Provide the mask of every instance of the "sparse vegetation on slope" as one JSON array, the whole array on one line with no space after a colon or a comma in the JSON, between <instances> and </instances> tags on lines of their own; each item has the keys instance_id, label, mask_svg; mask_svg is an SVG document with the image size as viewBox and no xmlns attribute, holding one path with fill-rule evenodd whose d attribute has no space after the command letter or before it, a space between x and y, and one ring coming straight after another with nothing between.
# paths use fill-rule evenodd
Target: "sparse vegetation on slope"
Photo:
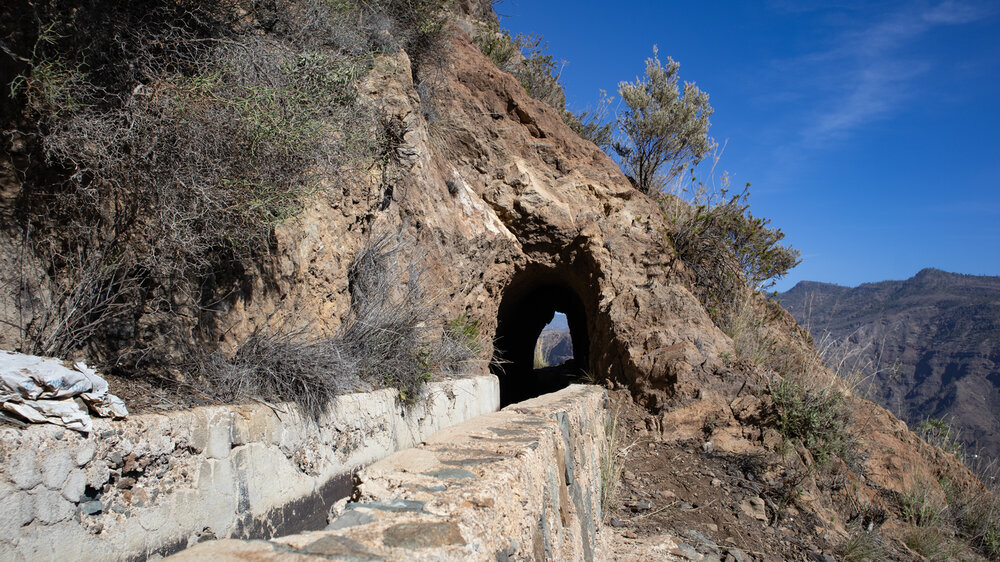
<instances>
[{"instance_id":1,"label":"sparse vegetation on slope","mask_svg":"<svg viewBox=\"0 0 1000 562\"><path fill-rule=\"evenodd\" d=\"M304 411L315 417L322 414L330 399L340 393L358 389L361 385L397 388L402 402L410 403L417 399L423 386L436 371L455 371L462 363L477 357L481 349L477 323L461 315L440 331L432 327L434 301L425 295L420 278L419 264L413 258L406 265L402 261L404 249L399 239L385 234L375 238L355 258L351 268L352 300L350 314L336 335L316 338L304 330L289 329L284 326L254 331L229 358L216 351L190 364L215 397L224 402L237 402L256 397L297 402ZM408 280L402 287L397 282L400 278Z\"/></svg>"},{"instance_id":2,"label":"sparse vegetation on slope","mask_svg":"<svg viewBox=\"0 0 1000 562\"><path fill-rule=\"evenodd\" d=\"M373 2L300 0L257 3L223 0L198 1L76 2L54 0L13 7L15 20L4 48L20 65L7 84L12 103L4 113L17 169L18 193L4 229L24 247L21 259L44 265L44 277L22 276L5 288L19 309L3 311L2 321L20 331L19 351L64 357L86 355L94 363L123 373L175 373L189 346L199 347L191 320L214 314L267 270L276 227L297 217L314 197L341 197L393 165L394 150L405 130L359 99L356 87L379 55L406 49L416 65L430 50L445 21L445 0L377 0ZM302 333L257 330L226 363L241 375L218 388L232 400L248 393L290 399L304 387L320 400L303 405L315 410L326 396L329 343L302 339ZM353 327L341 334L339 345L352 347L352 360L383 364L396 339L377 344L375 336L395 328L354 308ZM408 379L417 351L400 345L406 366L347 369L380 384L397 385L410 397L416 387ZM375 206L384 205L382 193L370 198Z\"/></svg>"}]
</instances>

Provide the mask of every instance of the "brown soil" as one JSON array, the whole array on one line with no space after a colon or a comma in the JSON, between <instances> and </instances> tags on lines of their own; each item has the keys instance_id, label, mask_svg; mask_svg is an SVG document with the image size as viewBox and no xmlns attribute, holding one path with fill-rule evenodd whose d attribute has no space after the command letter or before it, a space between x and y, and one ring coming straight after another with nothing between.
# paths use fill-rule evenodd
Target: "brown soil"
<instances>
[{"instance_id":1,"label":"brown soil","mask_svg":"<svg viewBox=\"0 0 1000 562\"><path fill-rule=\"evenodd\" d=\"M857 522L837 521L834 512L817 506L823 502L814 496L836 496L836 469L826 468L808 472L824 494L819 494L806 483L788 483L788 474L781 471L782 456L765 448L735 454L716 451L706 439L664 440L655 428L655 418L639 407L623 392L612 392L613 410L617 409L619 433L617 441L623 469L612 508L606 514L600 558L607 560L749 560L768 561L793 560L840 560L839 549ZM888 560L920 560L899 542L885 538ZM775 486L775 480L783 481L784 486Z\"/></svg>"}]
</instances>

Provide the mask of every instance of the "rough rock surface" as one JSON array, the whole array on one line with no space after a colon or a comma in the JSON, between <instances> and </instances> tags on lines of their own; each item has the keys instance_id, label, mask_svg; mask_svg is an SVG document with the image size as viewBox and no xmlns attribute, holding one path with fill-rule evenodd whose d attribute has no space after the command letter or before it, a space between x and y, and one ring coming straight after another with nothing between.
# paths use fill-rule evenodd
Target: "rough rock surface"
<instances>
[{"instance_id":1,"label":"rough rock surface","mask_svg":"<svg viewBox=\"0 0 1000 562\"><path fill-rule=\"evenodd\" d=\"M437 433L418 448L401 451L359 472L355 497L341 509L327 530L283 537L266 542L217 541L200 544L177 555L171 560L262 560L307 559L392 560L601 560L596 555L601 514L601 486L600 463L607 443L601 430L606 413L606 391L595 386L572 386L567 389L518 404Z\"/></svg>"},{"instance_id":2,"label":"rough rock surface","mask_svg":"<svg viewBox=\"0 0 1000 562\"><path fill-rule=\"evenodd\" d=\"M0 430L0 560L59 560L76 559L131 560L172 553L203 540L228 537L259 538L326 525L326 510L335 501L351 492L351 472L402 448L413 446L442 428L497 409L500 393L495 376L482 376L432 383L427 400L403 414L391 389L337 397L326 417L316 422L300 415L291 404L277 406L251 405L197 408L163 415L142 414L125 421L95 420L93 431L87 436L52 425Z\"/></svg>"},{"instance_id":3,"label":"rough rock surface","mask_svg":"<svg viewBox=\"0 0 1000 562\"><path fill-rule=\"evenodd\" d=\"M717 356L730 345L675 273L680 266L662 233L665 226L657 203L636 191L601 149L574 134L553 109L529 97L519 83L484 57L458 25L451 25L440 59L414 69L405 52L379 59L361 87L361 94L404 125L406 132L396 154L402 170L391 183L391 193L375 193L375 182L361 182L348 192L321 196L297 219L278 228L273 263L232 302L186 329L206 340L233 346L256 327L285 318L321 334L337 329L350 303L348 268L356 252L374 232L401 229L424 270L429 293L440 297L439 313L446 321L462 311L479 320L487 342L496 334L501 305L509 289L527 294L547 285L571 296L582 308L578 325L592 352L583 366L596 376L630 383L655 408L677 398L694 398L705 379L722 372ZM0 333L0 347L16 345L16 333ZM380 210L376 203L388 194L388 207ZM5 301L3 311L17 308Z\"/></svg>"},{"instance_id":4,"label":"rough rock surface","mask_svg":"<svg viewBox=\"0 0 1000 562\"><path fill-rule=\"evenodd\" d=\"M779 452L784 440L768 425L767 382L734 368L732 344L686 287L687 274L663 234L667 227L657 202L635 190L602 150L572 133L554 110L529 97L517 80L499 70L474 46L462 25L446 28L447 42L438 55L415 68L404 52L380 58L360 89L363 96L382 108L407 130L395 154L400 167L384 191L375 180L317 198L301 216L278 229L273 263L222 310L190 330L230 346L259 326L286 318L324 334L336 330L350 302L348 268L357 250L377 231L399 229L425 270L429 292L439 297L442 320L463 312L479 321L485 340L493 342L511 363L498 370L507 403L542 390L518 368L531 357L537 335L556 307L567 314L575 357L594 378L627 387L638 402L637 432L659 441L678 442L690 458ZM925 480L971 478L956 459L921 442L890 414L863 401L852 401L867 456L864 481L850 480L852 495L875 505ZM59 472L41 473L38 467L48 461L26 451L7 463L10 477L0 483L0 532L9 536L24 526L77 517L64 508L79 488L79 474L71 470L63 477L64 459L53 462ZM480 509L473 494L463 503L448 506L456 516L424 516L382 527L384 514L413 504L385 504L369 511L379 532L380 549L467 548L477 536L458 514ZM287 558L341 552L365 560L348 531L334 530L314 541L239 543L246 557ZM413 490L434 494L434 477L405 471L365 481L359 490L364 501L421 501ZM82 448L72 453L89 484L108 484L111 472L134 489L125 469L130 450L90 452ZM724 540L705 528L649 532L663 539L649 551L703 557L687 530L721 546ZM202 462L221 471L192 472L183 477L210 483L222 473L235 444L223 436L179 453L206 455ZM442 456L457 462L438 474L452 480L494 463L489 454L473 455L467 444ZM644 481L630 510L641 521L654 520L655 505ZM812 480L807 491L818 506L809 513L830 521L832 503ZM738 508L743 499L758 516L762 490L740 496L734 507L757 526L765 523ZM75 508L83 519L104 511L103 500L79 501ZM725 490L728 484L720 470L714 478L696 477L703 490ZM129 519L136 536L165 522ZM493 487L482 493L509 502L515 489ZM505 449L495 466L516 466L518 451ZM544 558L533 537L516 544L536 558ZM809 454L791 450L795 467L810 466ZM523 501L541 502L544 496L537 487ZM274 455L284 459L296 455L286 447ZM209 496L233 504L233 493ZM745 397L744 386L757 395L757 403ZM521 481L539 484L534 475ZM470 0L465 8L482 7Z\"/></svg>"}]
</instances>

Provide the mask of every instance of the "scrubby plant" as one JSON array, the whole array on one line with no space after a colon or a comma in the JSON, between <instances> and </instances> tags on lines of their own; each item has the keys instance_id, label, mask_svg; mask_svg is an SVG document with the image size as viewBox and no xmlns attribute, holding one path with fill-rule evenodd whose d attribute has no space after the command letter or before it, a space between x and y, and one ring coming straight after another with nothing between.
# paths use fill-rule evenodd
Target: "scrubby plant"
<instances>
[{"instance_id":1,"label":"scrubby plant","mask_svg":"<svg viewBox=\"0 0 1000 562\"><path fill-rule=\"evenodd\" d=\"M769 288L800 261L798 251L781 243L785 236L780 229L772 228L769 220L752 216L749 204L749 186L738 195L728 195L728 181L723 175L723 186L713 193L700 184L694 189L690 205L673 194L661 198L661 207L669 226L666 234L681 259L694 276L694 290L719 326L724 327L754 321L755 312L747 307L754 294Z\"/></svg>"},{"instance_id":2,"label":"scrubby plant","mask_svg":"<svg viewBox=\"0 0 1000 562\"><path fill-rule=\"evenodd\" d=\"M942 523L944 506L939 505L931 493L932 487L926 482L918 481L900 496L900 512L903 519L917 526L936 526Z\"/></svg>"},{"instance_id":3,"label":"scrubby plant","mask_svg":"<svg viewBox=\"0 0 1000 562\"><path fill-rule=\"evenodd\" d=\"M405 260L404 247L399 237L384 233L373 237L355 258L350 269L351 307L348 316L335 334L327 337L312 336L307 327L290 329L286 326L259 328L243 341L230 357L216 350L188 365L214 397L224 402L242 401L251 398L297 402L305 413L315 417L321 415L332 397L343 392L363 388L396 387L400 401L411 405L419 396L422 388L438 370L454 369L455 354L442 353L441 340L434 337L441 332L430 324L434 303L423 291L418 257L412 256Z\"/></svg>"},{"instance_id":4,"label":"scrubby plant","mask_svg":"<svg viewBox=\"0 0 1000 562\"><path fill-rule=\"evenodd\" d=\"M887 549L884 543L884 539L877 530L853 529L847 539L839 548L837 553L844 562L858 562L883 560L888 558Z\"/></svg>"},{"instance_id":5,"label":"scrubby plant","mask_svg":"<svg viewBox=\"0 0 1000 562\"><path fill-rule=\"evenodd\" d=\"M697 164L717 145L708 135L709 118L713 112L708 95L691 82L684 82L683 93L678 85L679 64L669 57L665 67L659 58L657 49L654 45L652 57L646 60L645 76L636 78L635 82L623 82L619 84L618 92L626 108L618 117L619 139L611 146L620 159L623 171L630 176L639 190L651 194L659 193L667 183L689 164Z\"/></svg>"},{"instance_id":6,"label":"scrubby plant","mask_svg":"<svg viewBox=\"0 0 1000 562\"><path fill-rule=\"evenodd\" d=\"M480 330L480 323L478 319L474 319L463 313L458 315L446 324L445 331L446 335L465 349L473 356L478 356L483 350L482 336Z\"/></svg>"},{"instance_id":7,"label":"scrubby plant","mask_svg":"<svg viewBox=\"0 0 1000 562\"><path fill-rule=\"evenodd\" d=\"M992 464L988 469L977 471L982 481L992 483L994 487L990 489L978 489L972 486L961 486L948 481L942 483L949 509L954 516L960 535L971 543L990 559L1000 559L1000 499L996 491L996 465Z\"/></svg>"},{"instance_id":8,"label":"scrubby plant","mask_svg":"<svg viewBox=\"0 0 1000 562\"><path fill-rule=\"evenodd\" d=\"M575 114L567 110L563 110L563 119L577 135L592 142L604 151L609 150L613 140L613 136L616 123L607 119L612 99L602 89L596 109Z\"/></svg>"},{"instance_id":9,"label":"scrubby plant","mask_svg":"<svg viewBox=\"0 0 1000 562\"><path fill-rule=\"evenodd\" d=\"M771 396L777 411L777 428L785 439L801 443L809 450L816 462L822 465L834 457L850 459L853 440L848 429L852 421L850 412L844 403L844 395L834 387L809 388L792 376L785 376L772 385Z\"/></svg>"},{"instance_id":10,"label":"scrubby plant","mask_svg":"<svg viewBox=\"0 0 1000 562\"><path fill-rule=\"evenodd\" d=\"M225 301L242 275L258 267L271 249L274 227L294 218L316 194L348 193L355 173L366 174L393 136L374 110L359 103L355 89L376 55L404 48L419 54L441 29L446 0L376 0L372 2L306 0L248 3L231 0L144 0L124 4L104 1L85 4L52 0L11 8L21 18L13 58L24 63L8 86L19 115L12 117L11 133L27 143L29 156L21 167L16 219L3 226L48 268L46 284L13 288L30 309L5 320L22 330L21 350L63 356L102 346L105 362L119 365L144 330L137 320L144 315L192 317ZM148 358L148 348L133 353Z\"/></svg>"},{"instance_id":11,"label":"scrubby plant","mask_svg":"<svg viewBox=\"0 0 1000 562\"><path fill-rule=\"evenodd\" d=\"M617 408L610 408L605 415L603 448L600 453L600 468L601 490L600 496L602 516L607 519L618 507L618 489L624 470L624 432L621 426L621 411Z\"/></svg>"},{"instance_id":12,"label":"scrubby plant","mask_svg":"<svg viewBox=\"0 0 1000 562\"><path fill-rule=\"evenodd\" d=\"M437 360L444 370L450 372L458 372L469 367L469 364L480 360L484 349L483 337L481 333L479 320L470 317L464 313L456 316L444 325L441 341L436 353Z\"/></svg>"},{"instance_id":13,"label":"scrubby plant","mask_svg":"<svg viewBox=\"0 0 1000 562\"><path fill-rule=\"evenodd\" d=\"M495 23L481 25L473 40L483 53L494 62L498 68L513 75L530 96L560 111L564 111L565 95L559 81L561 66L547 50L548 46L541 36L524 34L511 35Z\"/></svg>"},{"instance_id":14,"label":"scrubby plant","mask_svg":"<svg viewBox=\"0 0 1000 562\"><path fill-rule=\"evenodd\" d=\"M953 540L939 527L927 526L916 526L906 529L903 533L903 542L911 549L928 560L936 562L942 562L956 560L963 549L959 543Z\"/></svg>"},{"instance_id":15,"label":"scrubby plant","mask_svg":"<svg viewBox=\"0 0 1000 562\"><path fill-rule=\"evenodd\" d=\"M958 437L956 432L947 421L943 419L930 417L920 422L916 427L914 432L928 443L940 448L945 451L956 455L960 460L964 460L963 445L957 438Z\"/></svg>"}]
</instances>

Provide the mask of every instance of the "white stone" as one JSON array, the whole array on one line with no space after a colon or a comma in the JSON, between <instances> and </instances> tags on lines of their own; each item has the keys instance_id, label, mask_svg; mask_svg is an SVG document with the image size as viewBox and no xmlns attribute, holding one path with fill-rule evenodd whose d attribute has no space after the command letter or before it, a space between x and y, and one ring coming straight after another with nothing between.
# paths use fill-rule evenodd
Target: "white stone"
<instances>
[{"instance_id":1,"label":"white stone","mask_svg":"<svg viewBox=\"0 0 1000 562\"><path fill-rule=\"evenodd\" d=\"M223 459L228 457L231 450L232 420L229 415L220 415L209 421L208 432L208 438L204 453L210 458L219 459Z\"/></svg>"},{"instance_id":2,"label":"white stone","mask_svg":"<svg viewBox=\"0 0 1000 562\"><path fill-rule=\"evenodd\" d=\"M78 468L73 470L68 476L62 489L62 493L63 497L72 502L78 502L84 493L87 481L86 474L83 470Z\"/></svg>"},{"instance_id":3,"label":"white stone","mask_svg":"<svg viewBox=\"0 0 1000 562\"><path fill-rule=\"evenodd\" d=\"M33 499L27 492L16 492L0 500L0 540L9 541L17 537L23 525L27 524L34 518Z\"/></svg>"},{"instance_id":4,"label":"white stone","mask_svg":"<svg viewBox=\"0 0 1000 562\"><path fill-rule=\"evenodd\" d=\"M98 460L91 463L86 470L86 483L95 489L100 489L108 480L110 476L110 471L107 463L103 460Z\"/></svg>"},{"instance_id":5,"label":"white stone","mask_svg":"<svg viewBox=\"0 0 1000 562\"><path fill-rule=\"evenodd\" d=\"M16 451L8 461L6 468L8 476L13 483L20 489L25 490L32 488L41 482L41 474L37 465L35 451L23 446L22 448Z\"/></svg>"},{"instance_id":6,"label":"white stone","mask_svg":"<svg viewBox=\"0 0 1000 562\"><path fill-rule=\"evenodd\" d=\"M76 453L75 458L76 465L79 467L83 467L93 459L96 451L96 442L89 440L83 443Z\"/></svg>"},{"instance_id":7,"label":"white stone","mask_svg":"<svg viewBox=\"0 0 1000 562\"><path fill-rule=\"evenodd\" d=\"M47 524L53 524L68 519L73 516L75 511L73 505L62 497L62 495L58 492L43 489L34 495L35 503L35 514L40 521Z\"/></svg>"},{"instance_id":8,"label":"white stone","mask_svg":"<svg viewBox=\"0 0 1000 562\"><path fill-rule=\"evenodd\" d=\"M61 490L70 472L75 466L73 459L66 448L60 447L51 449L43 458L42 467L44 484L51 490Z\"/></svg>"}]
</instances>

